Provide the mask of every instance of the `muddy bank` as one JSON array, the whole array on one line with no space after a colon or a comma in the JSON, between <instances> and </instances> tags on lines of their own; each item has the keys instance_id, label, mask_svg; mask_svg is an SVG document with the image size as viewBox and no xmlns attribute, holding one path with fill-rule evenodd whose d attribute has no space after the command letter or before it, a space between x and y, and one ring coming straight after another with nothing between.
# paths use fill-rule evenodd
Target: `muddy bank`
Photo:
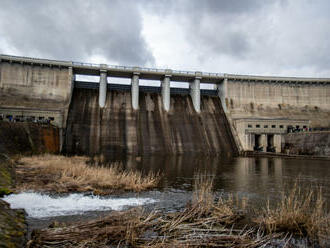
<instances>
[{"instance_id":1,"label":"muddy bank","mask_svg":"<svg viewBox=\"0 0 330 248\"><path fill-rule=\"evenodd\" d=\"M55 153L59 153L59 130L55 127L29 123L18 123L0 122L0 197L9 194L14 190L16 182L15 164L12 159L23 154L33 154L46 152ZM7 203L0 199L0 247L23 247L26 241L27 226L25 220L25 214L24 210L12 210Z\"/></svg>"}]
</instances>

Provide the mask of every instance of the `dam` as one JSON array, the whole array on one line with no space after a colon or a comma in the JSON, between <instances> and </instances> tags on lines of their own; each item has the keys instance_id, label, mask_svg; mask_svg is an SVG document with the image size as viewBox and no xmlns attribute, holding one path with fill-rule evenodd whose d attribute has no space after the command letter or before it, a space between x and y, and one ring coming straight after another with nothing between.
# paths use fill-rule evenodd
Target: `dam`
<instances>
[{"instance_id":1,"label":"dam","mask_svg":"<svg viewBox=\"0 0 330 248\"><path fill-rule=\"evenodd\" d=\"M321 78L271 77L183 71L135 67L115 66L100 64L94 64L0 55L0 121L30 121L50 123L60 128L60 150L72 154L85 154L94 155L99 153L109 156L116 154L151 154L156 153L171 154L198 153L208 155L219 154L226 155L230 154L235 155L243 151L257 150L275 152L284 152L286 134L293 131L308 132L317 129L328 130L330 126L330 79ZM77 75L86 75L99 76L99 83L76 81ZM139 80L155 80L160 82L160 87L141 86ZM131 85L121 85L116 83L114 78L127 78L131 80ZM189 88L173 88L171 82L189 83ZM213 85L212 89L201 89L203 84Z\"/></svg>"}]
</instances>

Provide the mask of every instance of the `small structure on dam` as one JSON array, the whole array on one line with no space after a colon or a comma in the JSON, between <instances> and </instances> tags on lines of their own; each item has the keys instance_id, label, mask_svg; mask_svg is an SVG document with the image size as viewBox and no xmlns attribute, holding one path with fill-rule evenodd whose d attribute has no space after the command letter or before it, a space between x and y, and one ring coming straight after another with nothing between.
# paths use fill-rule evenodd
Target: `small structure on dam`
<instances>
[{"instance_id":1,"label":"small structure on dam","mask_svg":"<svg viewBox=\"0 0 330 248\"><path fill-rule=\"evenodd\" d=\"M309 120L300 120L277 118L279 119L271 118L243 118L239 119L234 119L235 126L237 130L238 137L242 141L243 149L246 151L255 151L274 152L278 153L281 152L284 145L285 140L283 138L285 134L293 132L305 132L309 130Z\"/></svg>"},{"instance_id":2,"label":"small structure on dam","mask_svg":"<svg viewBox=\"0 0 330 248\"><path fill-rule=\"evenodd\" d=\"M289 127L307 130L311 128L330 128L330 79L319 78L270 77L198 72L92 64L12 56L0 55L0 121L25 121L46 122L57 126L62 130L61 149L71 153L95 154L100 153L178 153L235 154L239 151L256 150L281 152L285 134L289 131ZM100 77L99 83L75 81L76 75L91 75ZM160 82L160 87L139 86L139 79L148 80L156 80ZM113 78L131 78L131 85L119 85L112 82ZM189 83L189 89L171 87L171 82L182 82ZM201 90L201 84L214 84L214 90Z\"/></svg>"}]
</instances>

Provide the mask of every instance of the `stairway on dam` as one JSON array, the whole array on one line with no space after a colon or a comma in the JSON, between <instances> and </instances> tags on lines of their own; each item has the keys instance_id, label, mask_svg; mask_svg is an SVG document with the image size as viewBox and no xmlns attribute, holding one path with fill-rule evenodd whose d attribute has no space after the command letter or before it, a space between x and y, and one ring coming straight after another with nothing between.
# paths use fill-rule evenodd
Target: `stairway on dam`
<instances>
[{"instance_id":1,"label":"stairway on dam","mask_svg":"<svg viewBox=\"0 0 330 248\"><path fill-rule=\"evenodd\" d=\"M92 155L103 154L107 159L127 154L145 155L150 154L185 154L189 153L205 155L220 155L231 156L237 154L237 149L225 115L223 111L219 97L215 96L201 96L201 114L196 113L189 95L171 95L171 105L169 113L163 110L161 95L156 93L140 92L139 103L139 110L133 110L131 102L131 93L127 91L112 90L108 92L104 109L99 107L98 99L99 95L97 90L75 88L73 94L67 122L65 149L68 154L85 154Z\"/></svg>"}]
</instances>

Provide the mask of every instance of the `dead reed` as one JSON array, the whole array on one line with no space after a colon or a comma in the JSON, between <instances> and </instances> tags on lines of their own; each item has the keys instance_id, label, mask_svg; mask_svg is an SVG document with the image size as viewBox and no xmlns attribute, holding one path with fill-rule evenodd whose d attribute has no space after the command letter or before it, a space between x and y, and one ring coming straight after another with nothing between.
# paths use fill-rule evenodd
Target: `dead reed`
<instances>
[{"instance_id":1,"label":"dead reed","mask_svg":"<svg viewBox=\"0 0 330 248\"><path fill-rule=\"evenodd\" d=\"M260 218L257 218L256 222L261 224L269 233L280 232L290 233L301 236L306 236L313 240L317 240L320 244L325 243L330 244L330 216L326 209L325 202L322 196L322 192L321 187L317 190L311 188L304 192L298 185L297 181L290 190L282 194L281 201L274 208L270 207L269 201Z\"/></svg>"},{"instance_id":2,"label":"dead reed","mask_svg":"<svg viewBox=\"0 0 330 248\"><path fill-rule=\"evenodd\" d=\"M125 247L222 247L249 248L278 246L279 241L285 248L288 241L286 232L298 233L316 240L321 247L328 247L327 240L329 236L329 220L324 209L324 203L321 192L316 195L312 193L303 194L297 185L287 194L283 195L282 201L276 209L272 209L268 206L259 220L257 227L253 222L248 226L239 222L246 220L246 199L239 199L232 196L216 196L212 191L214 178L203 175L196 175L192 200L182 211L171 213L152 212L147 213L140 209L135 209L123 212L115 213L103 219L54 228L43 229L34 233L33 237L28 247L106 247L110 246Z\"/></svg>"},{"instance_id":3,"label":"dead reed","mask_svg":"<svg viewBox=\"0 0 330 248\"><path fill-rule=\"evenodd\" d=\"M233 198L223 198L216 200L212 192L213 178L207 177L202 175L197 177L195 184L194 196L192 202L181 211L174 213L159 213L155 212L147 213L140 210L132 210L119 213L115 213L101 220L93 221L86 223L80 223L66 227L52 228L44 229L34 233L33 238L30 243L30 247L97 247L109 245L114 245L126 247L225 247L250 248L259 247L268 243L274 238L279 237L279 235L264 235L254 228L242 229L234 228L233 224L243 217L241 213L232 208Z\"/></svg>"},{"instance_id":4,"label":"dead reed","mask_svg":"<svg viewBox=\"0 0 330 248\"><path fill-rule=\"evenodd\" d=\"M105 167L99 166L90 166L86 164L88 158L75 156L73 157L69 157L45 154L43 155L21 158L18 163L17 170L22 182L20 189L25 188L52 190L59 192L76 191L80 192L89 191L93 191L97 194L107 194L114 190L142 191L157 186L160 175L151 173L144 175L137 171L128 171L122 170L120 164L113 164L110 166Z\"/></svg>"}]
</instances>

